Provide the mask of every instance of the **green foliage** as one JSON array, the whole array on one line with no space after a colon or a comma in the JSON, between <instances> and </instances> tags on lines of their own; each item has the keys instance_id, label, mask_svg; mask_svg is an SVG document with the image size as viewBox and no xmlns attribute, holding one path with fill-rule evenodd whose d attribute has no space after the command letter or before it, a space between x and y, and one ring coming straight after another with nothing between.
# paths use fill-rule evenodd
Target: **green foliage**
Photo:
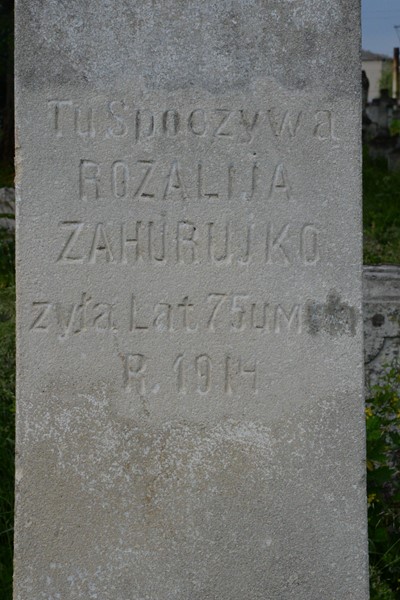
<instances>
[{"instance_id":1,"label":"green foliage","mask_svg":"<svg viewBox=\"0 0 400 600\"><path fill-rule=\"evenodd\" d=\"M398 119L394 119L391 121L390 128L390 133L392 136L399 135L400 135L400 120Z\"/></svg>"},{"instance_id":2,"label":"green foliage","mask_svg":"<svg viewBox=\"0 0 400 600\"><path fill-rule=\"evenodd\" d=\"M379 90L387 89L389 91L389 95L391 95L393 78L392 65L392 61L388 61L383 64L382 72L379 83Z\"/></svg>"},{"instance_id":3,"label":"green foliage","mask_svg":"<svg viewBox=\"0 0 400 600\"><path fill-rule=\"evenodd\" d=\"M14 170L13 166L4 161L0 163L0 187L14 187Z\"/></svg>"},{"instance_id":4,"label":"green foliage","mask_svg":"<svg viewBox=\"0 0 400 600\"><path fill-rule=\"evenodd\" d=\"M15 362L14 333L14 288L0 289L0 337L1 341L0 348L0 588L3 592L5 599L7 593L11 594L12 576L13 521L14 483L14 417L15 395Z\"/></svg>"},{"instance_id":5,"label":"green foliage","mask_svg":"<svg viewBox=\"0 0 400 600\"><path fill-rule=\"evenodd\" d=\"M364 264L400 264L400 172L389 172L385 160L372 161L365 150L363 168L363 210L364 232Z\"/></svg>"},{"instance_id":6,"label":"green foliage","mask_svg":"<svg viewBox=\"0 0 400 600\"><path fill-rule=\"evenodd\" d=\"M15 251L14 236L13 232L6 229L2 229L0 225L0 293L14 285L15 277L14 271L15 269ZM3 218L13 218L13 215L7 215L0 215L0 224L2 219ZM0 308L0 324L1 322L1 306Z\"/></svg>"},{"instance_id":7,"label":"green foliage","mask_svg":"<svg viewBox=\"0 0 400 600\"><path fill-rule=\"evenodd\" d=\"M400 385L400 369L394 365L382 380L381 384L373 388L371 398L367 401L366 414L367 444L367 474L369 539L371 600L395 599L400 597L400 399L399 395Z\"/></svg>"},{"instance_id":8,"label":"green foliage","mask_svg":"<svg viewBox=\"0 0 400 600\"><path fill-rule=\"evenodd\" d=\"M15 291L14 268L14 238L13 233L0 228L0 587L2 599L11 599L12 589L13 518L14 488L14 423L15 401Z\"/></svg>"}]
</instances>

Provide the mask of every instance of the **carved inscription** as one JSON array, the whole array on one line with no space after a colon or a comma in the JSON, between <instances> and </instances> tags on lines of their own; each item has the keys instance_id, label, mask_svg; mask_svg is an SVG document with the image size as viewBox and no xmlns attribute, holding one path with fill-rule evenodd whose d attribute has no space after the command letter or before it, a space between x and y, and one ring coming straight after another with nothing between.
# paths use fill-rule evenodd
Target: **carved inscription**
<instances>
[{"instance_id":1,"label":"carved inscription","mask_svg":"<svg viewBox=\"0 0 400 600\"><path fill-rule=\"evenodd\" d=\"M98 332L115 331L117 328L114 313L115 306L111 303L94 301L88 293L84 292L78 302L56 302L38 301L32 303L32 317L30 327L30 331L40 331L50 333L55 333L61 339L65 339L71 336L93 330Z\"/></svg>"},{"instance_id":2,"label":"carved inscription","mask_svg":"<svg viewBox=\"0 0 400 600\"><path fill-rule=\"evenodd\" d=\"M196 393L202 397L215 392L231 396L239 391L252 394L258 394L257 381L257 362L246 360L239 356L226 355L220 360L213 359L206 353L199 354L191 358L180 352L170 363L170 369L173 375L174 387L172 391L181 395ZM143 397L150 393L157 393L162 391L161 386L150 380L149 371L154 358L139 353L123 355L123 383L126 391L138 396Z\"/></svg>"},{"instance_id":3,"label":"carved inscription","mask_svg":"<svg viewBox=\"0 0 400 600\"><path fill-rule=\"evenodd\" d=\"M211 333L226 332L238 333L255 331L260 335L264 333L275 335L288 334L301 334L303 330L303 307L301 303L276 302L263 298L256 298L250 293L224 293L219 291L212 293L206 293L196 300L187 295L173 301L166 297L152 302L143 302L138 294L134 293L127 299L115 301L100 301L87 292L83 292L76 302L36 301L32 303L30 330L55 335L61 340L89 332L108 333L120 331L135 336L147 336L153 333L162 334L185 332L192 335L202 331Z\"/></svg>"},{"instance_id":4,"label":"carved inscription","mask_svg":"<svg viewBox=\"0 0 400 600\"><path fill-rule=\"evenodd\" d=\"M174 336L183 332L191 338L200 332L207 332L211 336L218 336L218 332L229 332L238 335L255 332L259 335L288 336L299 336L303 331L303 306L299 304L278 303L253 297L250 293L224 293L219 291L214 293L205 293L197 302L188 295L173 301L167 298L151 303L141 301L138 295L132 293L129 299L114 301L98 301L88 292L83 292L77 302L36 301L32 303L30 330L35 334L56 336L60 343L65 344L81 335L102 334L114 335L119 332L132 337L139 348L141 341L153 334ZM183 395L194 392L202 396L219 391L229 397L238 392L257 393L257 362L227 352L222 360L213 358L206 352L199 353L193 357L182 351L171 361L170 368L174 383L173 391ZM123 354L123 384L126 391L141 396L163 390L161 385L149 382L150 364L156 365L158 359L149 357L140 351Z\"/></svg>"},{"instance_id":5,"label":"carved inscription","mask_svg":"<svg viewBox=\"0 0 400 600\"><path fill-rule=\"evenodd\" d=\"M121 200L155 201L159 203L170 201L183 201L192 200L196 202L207 200L218 203L236 198L243 201L250 201L254 199L261 199L273 201L292 199L292 185L288 170L283 163L268 165L262 165L255 161L239 166L232 163L219 166L217 172L215 165L204 161L199 161L185 168L177 158L164 165L154 159L141 159L130 162L120 159L106 164L83 158L79 165L79 182L80 198L83 202L96 201L102 198Z\"/></svg>"},{"instance_id":6,"label":"carved inscription","mask_svg":"<svg viewBox=\"0 0 400 600\"><path fill-rule=\"evenodd\" d=\"M76 274L78 268L95 276L120 270L124 277L132 267L136 275L147 268L162 269L163 274L195 271L195 265L208 265L215 272L235 265L245 277L249 265L260 265L275 277L280 271L284 277L298 269L313 269L324 257L324 228L311 216L300 223L296 218L304 193L296 189L296 171L287 154L307 143L315 148L337 141L340 127L334 112L327 106L300 111L295 106L239 107L193 105L181 110L170 106L159 108L137 105L127 97L84 103L68 98L52 98L47 102L48 134L56 145L74 140L81 153L75 163L79 213L58 223L57 249L53 261L63 273ZM248 346L266 336L277 344L309 334L305 324L309 305L293 291L291 298L258 293L247 287L197 289L191 284L186 292L153 293L145 299L132 276L132 286L114 296L85 291L71 301L42 297L32 302L30 326L31 336L52 336L62 345L71 347L83 335L107 341L119 336L124 350L118 353L122 363L121 384L126 393L143 399L151 394L170 393L175 397L196 394L202 398L216 393L227 396L257 394L259 377L266 370L254 357L232 350L243 335L248 341ZM159 357L148 350L152 342L162 338L174 348L170 355L162 357L168 376L156 382ZM212 348L222 335L230 335L233 343L217 353ZM260 153L257 143L269 141L274 153ZM104 208L109 203L115 210L116 220L104 218ZM237 145L243 150L231 160L228 149ZM220 160L216 160L211 148L222 149ZM281 206L286 219L276 218ZM103 156L99 149L102 145L109 150ZM179 147L187 149L186 154L179 154ZM166 148L161 156L157 146Z\"/></svg>"},{"instance_id":7,"label":"carved inscription","mask_svg":"<svg viewBox=\"0 0 400 600\"><path fill-rule=\"evenodd\" d=\"M257 263L271 265L312 267L321 260L321 229L314 223L276 225L272 223L262 225L254 223L247 224L238 224L234 222L205 222L181 221L171 224L160 218L156 221L131 221L110 224L104 223L91 224L78 221L67 221L59 224L60 236L60 251L55 260L61 265L93 265L98 263L116 265L139 265L143 263L166 264L187 264L206 263L223 265Z\"/></svg>"},{"instance_id":8,"label":"carved inscription","mask_svg":"<svg viewBox=\"0 0 400 600\"><path fill-rule=\"evenodd\" d=\"M98 139L102 140L130 138L133 144L145 143L155 138L203 138L209 141L214 140L221 143L250 144L262 137L289 142L303 136L322 142L336 139L336 116L327 106L313 111L298 110L294 108L283 110L274 106L261 110L242 107L236 108L216 108L194 107L183 110L168 108L157 110L136 106L127 99L114 99L95 105L84 105L69 99L49 99L47 106L50 132L57 138L75 137L86 141Z\"/></svg>"}]
</instances>

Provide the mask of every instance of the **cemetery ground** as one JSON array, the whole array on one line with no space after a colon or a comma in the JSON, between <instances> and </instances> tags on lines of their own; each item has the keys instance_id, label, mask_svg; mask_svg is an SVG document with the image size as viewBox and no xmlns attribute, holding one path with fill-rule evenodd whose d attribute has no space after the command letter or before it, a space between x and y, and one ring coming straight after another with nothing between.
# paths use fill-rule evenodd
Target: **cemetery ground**
<instances>
[{"instance_id":1,"label":"cemetery ground","mask_svg":"<svg viewBox=\"0 0 400 600\"><path fill-rule=\"evenodd\" d=\"M363 193L364 247L364 264L400 264L400 171L389 172L384 158L373 162L364 151L363 170Z\"/></svg>"},{"instance_id":2,"label":"cemetery ground","mask_svg":"<svg viewBox=\"0 0 400 600\"><path fill-rule=\"evenodd\" d=\"M367 441L367 466L369 525L371 600L397 600L400 596L400 400L398 391L400 387L400 369L394 364L379 386L372 390L366 406ZM15 314L14 241L12 232L0 228L0 600L12 600L12 572L14 437L15 379L15 349L14 336ZM364 264L400 264L400 172L389 173L384 162L373 162L365 154L363 175L364 183ZM11 185L13 176L11 168L3 165L0 169L0 187Z\"/></svg>"}]
</instances>

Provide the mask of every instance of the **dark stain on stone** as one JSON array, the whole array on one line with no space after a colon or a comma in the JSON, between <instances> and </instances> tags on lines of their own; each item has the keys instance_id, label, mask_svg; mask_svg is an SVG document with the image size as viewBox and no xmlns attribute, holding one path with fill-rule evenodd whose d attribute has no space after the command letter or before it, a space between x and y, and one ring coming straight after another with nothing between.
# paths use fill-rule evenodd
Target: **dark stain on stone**
<instances>
[{"instance_id":1,"label":"dark stain on stone","mask_svg":"<svg viewBox=\"0 0 400 600\"><path fill-rule=\"evenodd\" d=\"M384 315L380 314L375 314L372 318L372 325L375 327L380 327L384 324L385 320L385 319Z\"/></svg>"},{"instance_id":2,"label":"dark stain on stone","mask_svg":"<svg viewBox=\"0 0 400 600\"><path fill-rule=\"evenodd\" d=\"M342 302L338 293L334 289L328 294L326 303L319 303L315 301L307 301L305 309L305 321L308 327L309 333L313 335L324 332L333 337L344 335L354 336L356 332L356 326L358 317L356 309L345 302Z\"/></svg>"}]
</instances>

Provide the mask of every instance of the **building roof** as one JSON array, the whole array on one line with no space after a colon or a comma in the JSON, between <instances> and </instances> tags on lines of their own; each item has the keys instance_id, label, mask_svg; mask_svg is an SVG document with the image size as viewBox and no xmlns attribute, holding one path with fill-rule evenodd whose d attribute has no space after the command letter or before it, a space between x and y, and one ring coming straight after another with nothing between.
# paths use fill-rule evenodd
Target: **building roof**
<instances>
[{"instance_id":1,"label":"building roof","mask_svg":"<svg viewBox=\"0 0 400 600\"><path fill-rule=\"evenodd\" d=\"M391 57L387 56L383 54L374 53L370 51L366 50L362 50L361 53L361 57L362 61L385 61L392 60Z\"/></svg>"}]
</instances>

